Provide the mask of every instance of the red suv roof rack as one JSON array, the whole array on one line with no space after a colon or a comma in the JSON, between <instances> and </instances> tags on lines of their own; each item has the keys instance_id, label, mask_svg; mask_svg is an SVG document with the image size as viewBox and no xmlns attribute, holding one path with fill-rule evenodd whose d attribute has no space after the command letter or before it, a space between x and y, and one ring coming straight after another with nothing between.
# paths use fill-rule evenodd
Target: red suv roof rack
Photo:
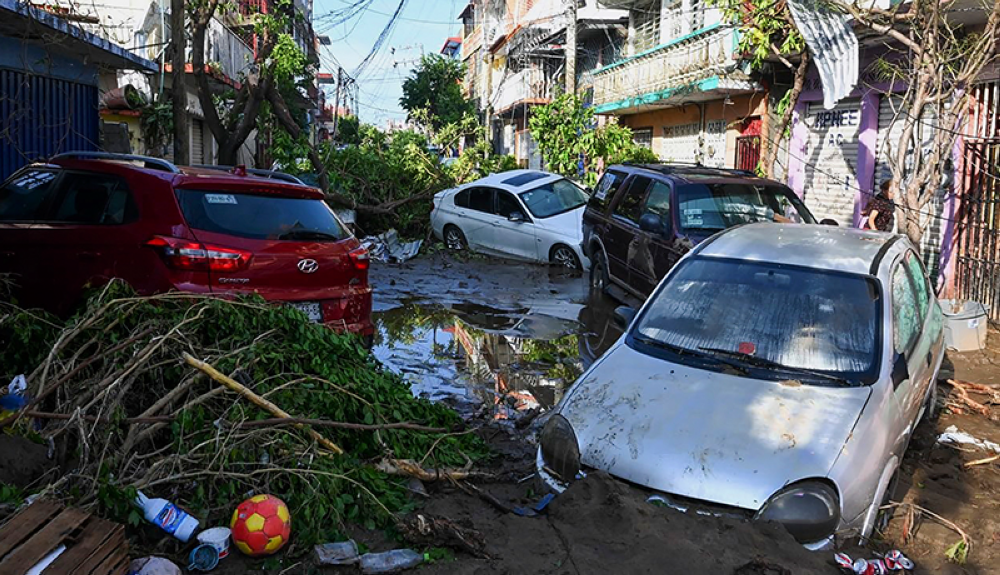
<instances>
[{"instance_id":1,"label":"red suv roof rack","mask_svg":"<svg viewBox=\"0 0 1000 575\"><path fill-rule=\"evenodd\" d=\"M52 157L49 161L60 159L85 159L142 162L145 168L163 171L173 173L180 173L179 168L175 165L167 160L145 156L92 151L72 151L58 154Z\"/></svg>"}]
</instances>

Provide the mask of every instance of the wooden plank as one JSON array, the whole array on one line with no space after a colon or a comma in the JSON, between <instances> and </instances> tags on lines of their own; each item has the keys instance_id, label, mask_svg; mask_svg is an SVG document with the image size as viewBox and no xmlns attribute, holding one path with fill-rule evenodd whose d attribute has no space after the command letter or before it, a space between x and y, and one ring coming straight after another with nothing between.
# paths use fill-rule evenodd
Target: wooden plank
<instances>
[{"instance_id":1,"label":"wooden plank","mask_svg":"<svg viewBox=\"0 0 1000 575\"><path fill-rule=\"evenodd\" d=\"M82 563L69 573L72 575L89 575L111 555L118 549L124 545L123 528L117 525L114 530L104 539ZM93 529L98 530L102 530L95 526Z\"/></svg>"},{"instance_id":2,"label":"wooden plank","mask_svg":"<svg viewBox=\"0 0 1000 575\"><path fill-rule=\"evenodd\" d=\"M42 572L42 575L64 575L71 572L81 563L85 560L107 539L114 535L111 529L102 529L104 522L99 522L95 519L84 524L82 531L82 536L70 545L67 545L67 550Z\"/></svg>"},{"instance_id":3,"label":"wooden plank","mask_svg":"<svg viewBox=\"0 0 1000 575\"><path fill-rule=\"evenodd\" d=\"M34 532L41 528L53 517L58 514L62 507L59 503L47 500L34 502L12 517L0 530L0 558L4 557L13 549L29 539Z\"/></svg>"},{"instance_id":4,"label":"wooden plank","mask_svg":"<svg viewBox=\"0 0 1000 575\"><path fill-rule=\"evenodd\" d=\"M127 572L127 550L122 544L114 549L112 554L107 557L105 561L92 571L94 575L121 575Z\"/></svg>"},{"instance_id":5,"label":"wooden plank","mask_svg":"<svg viewBox=\"0 0 1000 575\"><path fill-rule=\"evenodd\" d=\"M0 573L22 573L28 570L61 544L72 532L89 518L89 514L78 509L70 508L63 510L60 514L32 536L27 542L16 549L0 562Z\"/></svg>"}]
</instances>

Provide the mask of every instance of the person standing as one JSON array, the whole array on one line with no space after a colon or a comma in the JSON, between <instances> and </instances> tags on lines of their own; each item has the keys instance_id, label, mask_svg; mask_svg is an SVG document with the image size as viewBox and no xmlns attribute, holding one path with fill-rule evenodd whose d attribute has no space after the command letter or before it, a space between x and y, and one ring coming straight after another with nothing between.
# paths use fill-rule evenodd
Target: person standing
<instances>
[{"instance_id":1,"label":"person standing","mask_svg":"<svg viewBox=\"0 0 1000 575\"><path fill-rule=\"evenodd\" d=\"M862 229L890 232L894 229L895 211L896 207L892 195L892 178L882 182L879 193L869 201L862 213L863 218L862 223Z\"/></svg>"}]
</instances>

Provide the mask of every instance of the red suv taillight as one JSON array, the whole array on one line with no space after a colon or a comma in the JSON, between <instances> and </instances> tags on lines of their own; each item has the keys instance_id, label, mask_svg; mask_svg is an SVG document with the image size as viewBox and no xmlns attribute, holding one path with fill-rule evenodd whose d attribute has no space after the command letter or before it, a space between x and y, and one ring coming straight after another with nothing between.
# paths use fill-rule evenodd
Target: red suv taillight
<instances>
[{"instance_id":1,"label":"red suv taillight","mask_svg":"<svg viewBox=\"0 0 1000 575\"><path fill-rule=\"evenodd\" d=\"M193 242L187 240L162 236L156 236L145 243L146 246L158 249L168 265L177 269L193 271L230 272L239 271L246 268L252 256L252 252Z\"/></svg>"},{"instance_id":2,"label":"red suv taillight","mask_svg":"<svg viewBox=\"0 0 1000 575\"><path fill-rule=\"evenodd\" d=\"M365 248L360 247L348 253L348 255L355 269L360 271L364 271L368 269L370 264L369 253Z\"/></svg>"}]
</instances>

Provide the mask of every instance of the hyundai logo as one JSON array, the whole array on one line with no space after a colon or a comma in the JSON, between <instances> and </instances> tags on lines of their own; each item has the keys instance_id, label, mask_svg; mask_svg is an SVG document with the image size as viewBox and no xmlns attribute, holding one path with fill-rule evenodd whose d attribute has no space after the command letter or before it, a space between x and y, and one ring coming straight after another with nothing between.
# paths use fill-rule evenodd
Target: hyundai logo
<instances>
[{"instance_id":1,"label":"hyundai logo","mask_svg":"<svg viewBox=\"0 0 1000 575\"><path fill-rule=\"evenodd\" d=\"M297 266L299 270L303 273L308 274L312 274L318 270L319 266L317 261L313 259L303 259L298 262Z\"/></svg>"}]
</instances>

